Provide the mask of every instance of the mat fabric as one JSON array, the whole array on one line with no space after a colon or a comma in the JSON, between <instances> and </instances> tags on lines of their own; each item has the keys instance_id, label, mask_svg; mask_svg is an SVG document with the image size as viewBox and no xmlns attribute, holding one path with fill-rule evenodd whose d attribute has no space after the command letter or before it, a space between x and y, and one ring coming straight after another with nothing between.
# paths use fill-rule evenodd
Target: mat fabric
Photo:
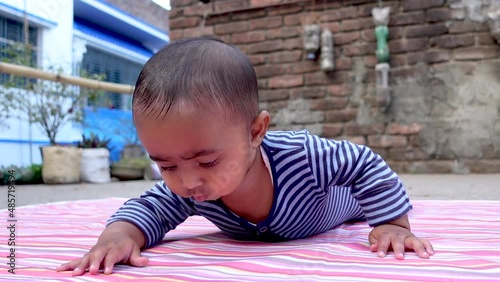
<instances>
[{"instance_id":1,"label":"mat fabric","mask_svg":"<svg viewBox=\"0 0 500 282\"><path fill-rule=\"evenodd\" d=\"M329 281L337 280L348 281L500 281L500 202L474 201L413 201L414 209L409 215L414 232L419 236L430 239L434 245L436 253L430 260L419 259L415 253L408 253L404 261L398 261L391 256L381 259L368 250L367 236L370 229L366 223L345 224L329 232L306 239L277 243L242 242L228 238L204 218L192 217L166 236L161 244L142 253L151 259L148 267L141 268L119 265L112 275L86 275L72 278L70 272L54 272L55 267L67 261L81 257L93 246L104 227L105 220L127 199L119 198L108 198L99 200L66 202L20 207L15 210L16 226L15 275L8 272L9 266L4 263L0 265L0 281L125 281L135 279L141 281ZM2 227L0 250L5 262L10 250L7 233ZM8 214L6 210L1 210L6 228L10 224L6 221Z\"/></svg>"}]
</instances>

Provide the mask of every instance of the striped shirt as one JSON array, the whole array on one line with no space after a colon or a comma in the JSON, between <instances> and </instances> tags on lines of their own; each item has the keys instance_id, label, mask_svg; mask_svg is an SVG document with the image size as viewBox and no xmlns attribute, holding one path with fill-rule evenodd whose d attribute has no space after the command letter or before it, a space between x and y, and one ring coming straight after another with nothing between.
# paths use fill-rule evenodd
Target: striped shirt
<instances>
[{"instance_id":1,"label":"striped shirt","mask_svg":"<svg viewBox=\"0 0 500 282\"><path fill-rule=\"evenodd\" d=\"M347 221L360 220L367 220L370 226L375 226L391 221L404 215L412 208L404 188L399 178L379 156L371 151L368 147L354 144L347 141L338 141L322 138L304 131L269 131L266 135L261 146L267 157L275 191L272 207L267 218L256 224L251 223L230 211L221 200L198 202L191 198L183 198L171 192L162 180L138 198L130 199L108 220L107 224L117 221L126 221L134 224L143 232L146 242L144 247L149 247L161 241L167 232L174 229L190 216L199 215L208 219L224 232L236 238L267 241L275 241L302 238L327 231Z\"/></svg>"}]
</instances>

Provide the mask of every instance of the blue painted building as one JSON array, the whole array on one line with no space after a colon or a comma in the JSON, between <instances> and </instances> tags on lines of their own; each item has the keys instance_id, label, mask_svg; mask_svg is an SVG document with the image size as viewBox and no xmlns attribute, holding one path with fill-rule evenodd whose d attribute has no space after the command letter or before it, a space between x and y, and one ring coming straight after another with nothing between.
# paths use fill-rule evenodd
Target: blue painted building
<instances>
[{"instance_id":1,"label":"blue painted building","mask_svg":"<svg viewBox=\"0 0 500 282\"><path fill-rule=\"evenodd\" d=\"M52 0L48 1L30 0L0 0L0 44L9 44L13 42L22 42L24 38L23 22L25 16L29 23L29 40L35 51L33 59L40 68L46 68L50 66L61 66L66 74L77 75L83 70L87 73L104 75L106 81L134 85L143 64L158 50L170 41L166 30L140 19L134 15L134 9L127 10L111 4L111 0ZM120 150L126 143L137 142L131 123L130 107L131 95L106 92L105 99L88 103L89 108L85 110L85 121L83 127L76 124L66 124L57 135L57 143L74 143L81 139L81 133L95 132L105 137L112 138L112 161L118 160ZM8 128L0 128L0 166L15 165L28 165L32 163L42 163L38 147L49 143L37 126L20 119L10 118L8 122ZM158 15L161 7L147 0L147 4L138 8L155 9L151 14ZM160 18L152 18L149 22L168 21L168 11L160 12ZM129 2L135 6L138 2Z\"/></svg>"}]
</instances>

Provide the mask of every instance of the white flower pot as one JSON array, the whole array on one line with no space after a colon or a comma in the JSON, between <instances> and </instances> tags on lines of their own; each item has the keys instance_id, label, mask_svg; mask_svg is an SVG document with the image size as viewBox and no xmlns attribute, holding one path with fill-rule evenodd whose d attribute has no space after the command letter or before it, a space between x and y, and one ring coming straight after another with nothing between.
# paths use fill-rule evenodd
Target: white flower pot
<instances>
[{"instance_id":1,"label":"white flower pot","mask_svg":"<svg viewBox=\"0 0 500 282\"><path fill-rule=\"evenodd\" d=\"M82 150L81 167L81 181L93 183L107 183L111 181L110 172L109 156L110 154L108 149L104 148L86 148Z\"/></svg>"}]
</instances>

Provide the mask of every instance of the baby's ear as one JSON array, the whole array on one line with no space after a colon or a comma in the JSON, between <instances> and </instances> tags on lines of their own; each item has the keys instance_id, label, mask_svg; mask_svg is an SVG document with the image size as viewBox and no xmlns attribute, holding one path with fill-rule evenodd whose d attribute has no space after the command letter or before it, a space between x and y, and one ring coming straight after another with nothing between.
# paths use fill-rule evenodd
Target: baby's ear
<instances>
[{"instance_id":1,"label":"baby's ear","mask_svg":"<svg viewBox=\"0 0 500 282\"><path fill-rule=\"evenodd\" d=\"M270 122L270 114L266 111L264 110L259 113L257 117L253 120L251 128L252 144L253 147L257 148L261 143L268 129Z\"/></svg>"}]
</instances>

